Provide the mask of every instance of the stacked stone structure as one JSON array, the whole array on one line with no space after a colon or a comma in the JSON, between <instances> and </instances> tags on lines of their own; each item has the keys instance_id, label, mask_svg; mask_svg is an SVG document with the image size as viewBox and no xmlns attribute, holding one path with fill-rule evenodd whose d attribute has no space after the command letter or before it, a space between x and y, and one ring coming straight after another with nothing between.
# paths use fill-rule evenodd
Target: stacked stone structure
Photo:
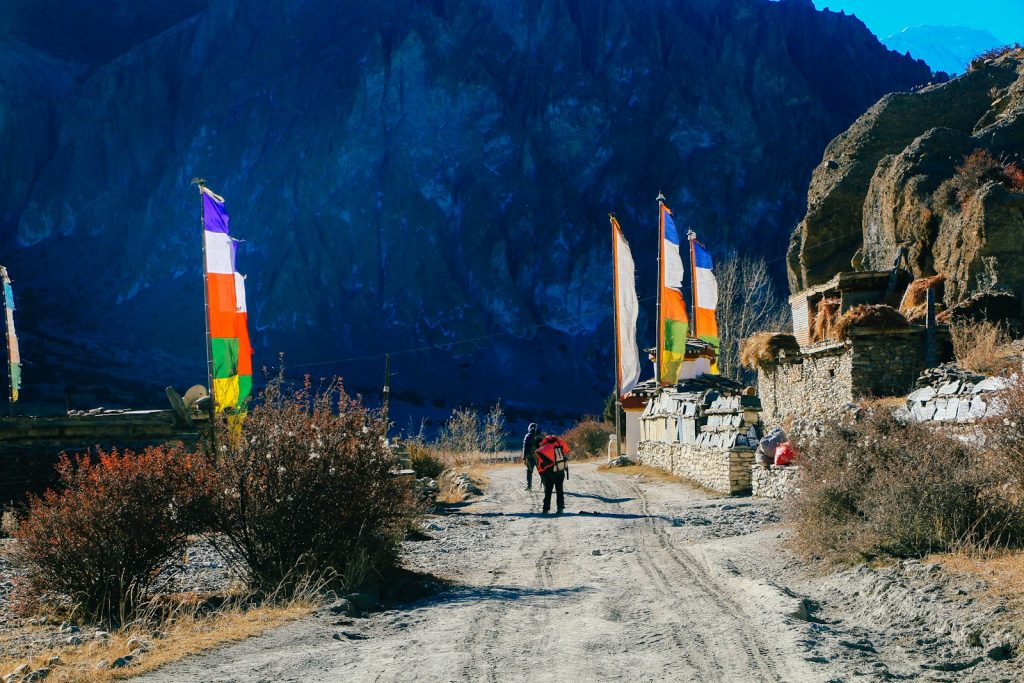
<instances>
[{"instance_id":1,"label":"stacked stone structure","mask_svg":"<svg viewBox=\"0 0 1024 683\"><path fill-rule=\"evenodd\" d=\"M749 431L760 422L761 401L755 396L741 395L740 386L714 378L699 378L684 385L652 390L641 421L641 438L637 456L641 463L657 467L717 492L733 494L751 492L751 469L758 438Z\"/></svg>"},{"instance_id":2,"label":"stacked stone structure","mask_svg":"<svg viewBox=\"0 0 1024 683\"><path fill-rule=\"evenodd\" d=\"M767 468L754 464L751 474L752 495L760 497L780 499L792 494L795 490L796 482L799 470L799 466L789 465L780 467L773 465Z\"/></svg>"}]
</instances>

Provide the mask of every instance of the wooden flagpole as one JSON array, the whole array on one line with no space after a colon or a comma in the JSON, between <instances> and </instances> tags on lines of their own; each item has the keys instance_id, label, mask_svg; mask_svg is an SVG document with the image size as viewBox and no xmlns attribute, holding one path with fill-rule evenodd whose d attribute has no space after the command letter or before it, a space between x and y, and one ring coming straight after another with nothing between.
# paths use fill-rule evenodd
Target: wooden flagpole
<instances>
[{"instance_id":1,"label":"wooden flagpole","mask_svg":"<svg viewBox=\"0 0 1024 683\"><path fill-rule=\"evenodd\" d=\"M658 221L659 225L658 266L658 283L656 313L656 351L655 374L656 387L661 385L662 360L662 352L664 325L662 320L661 303L662 291L664 287L664 207L665 197L660 191L657 199L659 207Z\"/></svg>"},{"instance_id":2,"label":"wooden flagpole","mask_svg":"<svg viewBox=\"0 0 1024 683\"><path fill-rule=\"evenodd\" d=\"M203 256L203 273L205 344L208 381L208 388L210 401L209 420L211 458L216 458L216 445L215 428L217 408L213 380L211 349L208 280L208 271L207 252L205 246L205 210L202 198L205 186L205 179L199 178L192 178L192 184L197 186L199 192L201 213L201 226L203 234L202 252Z\"/></svg>"},{"instance_id":3,"label":"wooden flagpole","mask_svg":"<svg viewBox=\"0 0 1024 683\"><path fill-rule=\"evenodd\" d=\"M696 235L693 230L688 228L688 239L690 248L691 264L691 297L692 323L689 327L691 332L688 336L694 338L699 338L697 327L697 317L696 313L697 303L697 286L695 262L694 243Z\"/></svg>"},{"instance_id":4,"label":"wooden flagpole","mask_svg":"<svg viewBox=\"0 0 1024 683\"><path fill-rule=\"evenodd\" d=\"M618 276L618 231L615 215L609 212L609 218L612 229L613 245L613 303L615 334L614 354L615 370L615 393L614 400L616 453L616 458L621 457L620 428L621 390L621 370L619 353L620 347L620 340Z\"/></svg>"},{"instance_id":5,"label":"wooden flagpole","mask_svg":"<svg viewBox=\"0 0 1024 683\"><path fill-rule=\"evenodd\" d=\"M13 381L13 365L11 362L11 349L10 330L7 321L8 310L7 291L6 282L0 282L0 286L3 286L3 292L2 301L4 317L4 322L5 346L7 353L7 365L8 393L9 416L13 415L14 392ZM0 266L0 270L6 277L0 279L5 280L10 279L5 267Z\"/></svg>"}]
</instances>

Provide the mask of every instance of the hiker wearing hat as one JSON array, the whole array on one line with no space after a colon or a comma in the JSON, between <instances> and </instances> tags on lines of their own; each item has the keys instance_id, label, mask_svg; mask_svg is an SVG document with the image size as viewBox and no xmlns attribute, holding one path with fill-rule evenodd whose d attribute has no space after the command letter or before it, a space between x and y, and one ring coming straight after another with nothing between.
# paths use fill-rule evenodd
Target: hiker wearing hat
<instances>
[{"instance_id":1,"label":"hiker wearing hat","mask_svg":"<svg viewBox=\"0 0 1024 683\"><path fill-rule=\"evenodd\" d=\"M533 471L537 464L537 458L536 451L539 447L544 437L539 431L536 423L530 423L526 434L523 441L523 457L526 470L526 490L532 490Z\"/></svg>"}]
</instances>

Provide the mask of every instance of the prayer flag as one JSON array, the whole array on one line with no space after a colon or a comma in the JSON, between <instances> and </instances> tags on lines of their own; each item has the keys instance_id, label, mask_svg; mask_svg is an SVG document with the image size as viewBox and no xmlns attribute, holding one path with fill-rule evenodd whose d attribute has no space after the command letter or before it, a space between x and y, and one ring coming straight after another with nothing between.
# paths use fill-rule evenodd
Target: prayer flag
<instances>
[{"instance_id":1,"label":"prayer flag","mask_svg":"<svg viewBox=\"0 0 1024 683\"><path fill-rule=\"evenodd\" d=\"M658 371L658 380L664 384L674 384L678 381L680 369L685 357L688 328L689 321L682 292L684 273L680 250L680 239L670 209L662 202L660 207L661 253L659 343L660 353L660 361Z\"/></svg>"},{"instance_id":2,"label":"prayer flag","mask_svg":"<svg viewBox=\"0 0 1024 683\"><path fill-rule=\"evenodd\" d=\"M244 414L252 386L251 348L247 328L244 277L236 271L237 241L230 237L229 218L224 205L224 199L200 184L202 203L209 340L211 389L217 413L230 409Z\"/></svg>"},{"instance_id":3,"label":"prayer flag","mask_svg":"<svg viewBox=\"0 0 1024 683\"><path fill-rule=\"evenodd\" d=\"M610 219L613 232L613 243L617 364L617 383L620 398L634 388L638 381L641 373L638 347L636 339L636 326L638 315L638 301L635 284L635 269L629 246L616 219L613 215Z\"/></svg>"}]
</instances>

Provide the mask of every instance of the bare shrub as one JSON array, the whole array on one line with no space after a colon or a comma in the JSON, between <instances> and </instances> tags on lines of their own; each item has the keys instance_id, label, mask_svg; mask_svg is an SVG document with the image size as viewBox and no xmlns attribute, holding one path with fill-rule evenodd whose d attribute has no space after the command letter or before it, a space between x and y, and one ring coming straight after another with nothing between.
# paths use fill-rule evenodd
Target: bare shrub
<instances>
[{"instance_id":1,"label":"bare shrub","mask_svg":"<svg viewBox=\"0 0 1024 683\"><path fill-rule=\"evenodd\" d=\"M963 367L984 374L1004 374L1019 368L1019 356L1010 345L1010 339L1003 326L989 321L974 322L962 321L954 321L948 326L954 353L958 363Z\"/></svg>"},{"instance_id":2,"label":"bare shrub","mask_svg":"<svg viewBox=\"0 0 1024 683\"><path fill-rule=\"evenodd\" d=\"M999 458L1006 475L1006 495L1024 504L1021 498L1024 494L1024 381L1018 380L1010 382L996 397L990 400L993 410L990 417L982 422L978 428L983 442L995 458Z\"/></svg>"},{"instance_id":3,"label":"bare shrub","mask_svg":"<svg viewBox=\"0 0 1024 683\"><path fill-rule=\"evenodd\" d=\"M503 449L508 433L505 427L505 416L499 401L498 403L491 407L483 421L481 439L481 449L486 452L495 453Z\"/></svg>"},{"instance_id":4,"label":"bare shrub","mask_svg":"<svg viewBox=\"0 0 1024 683\"><path fill-rule=\"evenodd\" d=\"M287 591L318 577L348 588L356 585L368 574L388 569L396 562L400 544L415 507L407 484L392 474L398 463L385 442L385 419L379 414L368 410L346 394L338 380L314 392L308 382L295 392L285 391L280 378L269 383L261 402L251 411L242 428L241 438L218 454L218 484L214 503L218 546L254 592Z\"/></svg>"},{"instance_id":5,"label":"bare shrub","mask_svg":"<svg viewBox=\"0 0 1024 683\"><path fill-rule=\"evenodd\" d=\"M17 515L14 510L8 509L3 512L2 517L0 517L0 532L2 532L4 536L11 537L17 534L19 526L19 521Z\"/></svg>"},{"instance_id":6,"label":"bare shrub","mask_svg":"<svg viewBox=\"0 0 1024 683\"><path fill-rule=\"evenodd\" d=\"M17 560L27 571L29 597L45 603L64 599L72 611L90 619L117 624L129 620L154 592L160 566L184 550L188 534L198 530L204 520L205 494L209 489L211 473L204 459L172 448L150 448L141 453L125 452L99 452L94 463L86 454L73 459L63 455L57 465L61 491L48 490L42 498L31 497L28 513L15 534Z\"/></svg>"},{"instance_id":7,"label":"bare shrub","mask_svg":"<svg viewBox=\"0 0 1024 683\"><path fill-rule=\"evenodd\" d=\"M789 321L790 310L785 300L777 291L763 259L755 259L734 254L722 260L717 266L715 272L719 296L717 314L719 337L719 355L718 364L720 373L739 381L743 381L743 368L740 362L740 346L743 340L758 332L783 329Z\"/></svg>"},{"instance_id":8,"label":"bare shrub","mask_svg":"<svg viewBox=\"0 0 1024 683\"><path fill-rule=\"evenodd\" d=\"M614 432L614 424L601 421L593 416L586 416L581 419L569 430L560 437L568 444L575 459L583 459L600 457L606 455L609 439Z\"/></svg>"},{"instance_id":9,"label":"bare shrub","mask_svg":"<svg viewBox=\"0 0 1024 683\"><path fill-rule=\"evenodd\" d=\"M1005 472L989 453L937 433L918 423L904 424L886 410L868 411L861 420L828 425L819 439L802 445L798 489L790 511L798 533L798 544L806 553L837 560L859 560L881 554L912 556L934 551L987 548L1019 545L1024 539L1024 507L1017 496L1007 496Z\"/></svg>"},{"instance_id":10,"label":"bare shrub","mask_svg":"<svg viewBox=\"0 0 1024 683\"><path fill-rule=\"evenodd\" d=\"M1017 54L1024 57L1024 47L1019 43L1015 43L990 49L983 52L973 59L971 61L969 65L969 72L983 67L986 61L992 60L1007 54Z\"/></svg>"},{"instance_id":11,"label":"bare shrub","mask_svg":"<svg viewBox=\"0 0 1024 683\"><path fill-rule=\"evenodd\" d=\"M1014 161L1003 158L998 159L985 149L977 149L964 157L963 163L956 167L954 176L942 182L936 190L936 197L948 203L954 196L961 210L965 210L970 202L987 183L996 182L1015 192L1024 192L1024 173Z\"/></svg>"},{"instance_id":12,"label":"bare shrub","mask_svg":"<svg viewBox=\"0 0 1024 683\"><path fill-rule=\"evenodd\" d=\"M478 412L471 408L454 408L441 432L437 444L441 449L458 453L467 453L481 450L483 441L481 424Z\"/></svg>"}]
</instances>

